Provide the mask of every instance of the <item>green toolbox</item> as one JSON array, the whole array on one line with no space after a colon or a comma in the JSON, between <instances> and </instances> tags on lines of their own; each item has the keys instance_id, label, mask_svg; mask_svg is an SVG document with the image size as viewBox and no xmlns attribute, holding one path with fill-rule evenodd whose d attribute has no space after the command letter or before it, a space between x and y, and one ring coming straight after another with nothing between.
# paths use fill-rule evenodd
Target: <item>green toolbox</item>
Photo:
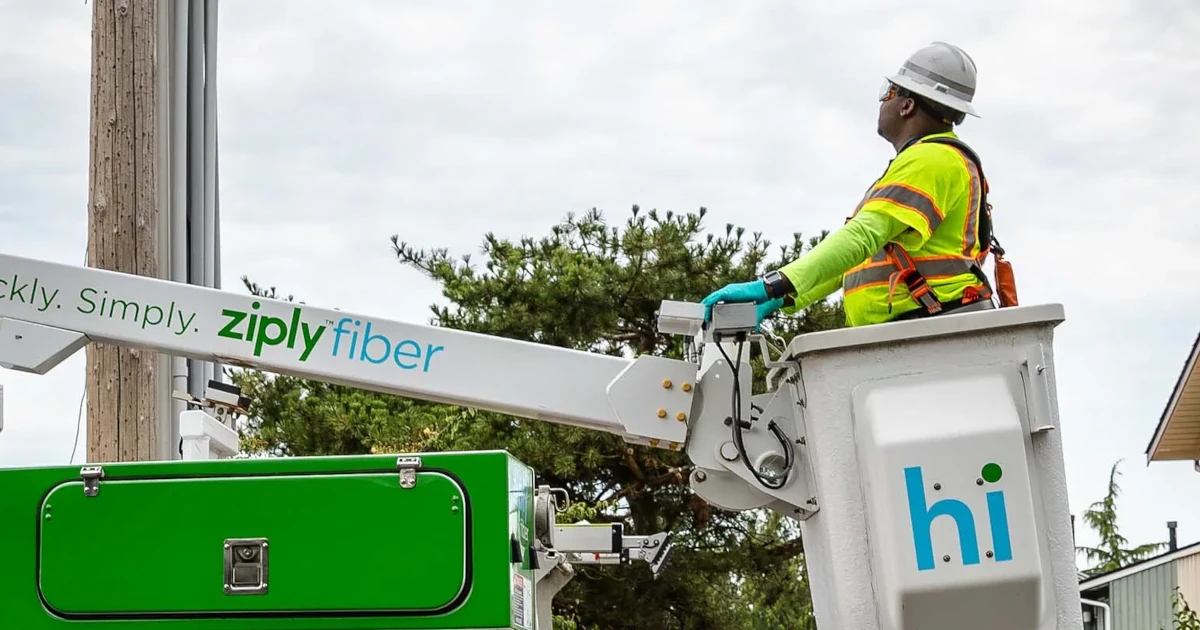
<instances>
[{"instance_id":1,"label":"green toolbox","mask_svg":"<svg viewBox=\"0 0 1200 630\"><path fill-rule=\"evenodd\" d=\"M533 629L534 610L532 557L534 492L532 470L502 451L402 455L155 462L0 470L0 630L58 630L67 628L208 630Z\"/></svg>"}]
</instances>

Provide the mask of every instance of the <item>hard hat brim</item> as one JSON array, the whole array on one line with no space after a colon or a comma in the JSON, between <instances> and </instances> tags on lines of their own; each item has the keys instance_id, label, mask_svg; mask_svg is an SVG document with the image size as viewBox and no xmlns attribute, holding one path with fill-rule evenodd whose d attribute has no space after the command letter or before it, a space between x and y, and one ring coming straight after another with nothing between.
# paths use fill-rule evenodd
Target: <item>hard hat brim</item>
<instances>
[{"instance_id":1,"label":"hard hat brim","mask_svg":"<svg viewBox=\"0 0 1200 630\"><path fill-rule=\"evenodd\" d=\"M981 117L972 103L935 89L931 86L919 83L908 76L897 74L889 76L885 76L886 80L923 97L957 111L977 118Z\"/></svg>"}]
</instances>

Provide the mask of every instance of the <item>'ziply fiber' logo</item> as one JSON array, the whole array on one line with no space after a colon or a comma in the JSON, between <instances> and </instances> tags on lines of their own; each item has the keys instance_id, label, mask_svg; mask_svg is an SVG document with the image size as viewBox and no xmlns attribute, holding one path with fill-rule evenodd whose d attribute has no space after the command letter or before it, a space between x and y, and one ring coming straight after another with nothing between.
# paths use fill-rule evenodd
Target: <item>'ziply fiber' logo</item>
<instances>
[{"instance_id":1,"label":"'ziply fiber' logo","mask_svg":"<svg viewBox=\"0 0 1200 630\"><path fill-rule=\"evenodd\" d=\"M219 331L217 336L254 343L254 356L261 356L263 346L277 346L286 342L287 348L294 349L299 341L303 346L303 350L298 360L306 362L327 327L323 325L313 327L307 322L301 321L301 309L297 307L293 309L290 321L268 316L260 316L257 312L247 312L230 309L222 309L222 315L225 319L225 326ZM261 307L260 302L256 301L251 304L251 310L256 311Z\"/></svg>"}]
</instances>

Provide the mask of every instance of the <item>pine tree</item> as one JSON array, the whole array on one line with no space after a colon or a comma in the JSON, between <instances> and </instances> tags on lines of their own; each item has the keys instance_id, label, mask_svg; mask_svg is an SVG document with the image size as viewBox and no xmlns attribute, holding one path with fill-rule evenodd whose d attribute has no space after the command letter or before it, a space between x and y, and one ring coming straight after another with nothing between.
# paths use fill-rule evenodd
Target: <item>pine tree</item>
<instances>
[{"instance_id":1,"label":"pine tree","mask_svg":"<svg viewBox=\"0 0 1200 630\"><path fill-rule=\"evenodd\" d=\"M656 581L644 566L584 566L555 600L560 627L588 630L703 628L737 630L810 626L811 608L803 566L803 549L795 523L764 512L726 514L695 498L686 485L691 465L684 454L629 445L617 436L447 405L374 394L336 385L242 370L234 379L254 402L243 444L254 453L309 455L485 449L503 448L535 469L541 483L568 489L575 504L569 517L597 522L623 520L634 533L676 531L679 552ZM609 226L598 209L567 217L542 238L501 239L489 233L483 238L483 266L473 266L470 255L453 259L445 248L419 249L394 236L391 247L399 262L439 283L448 305L432 306L432 325L615 355L650 353L682 359L682 339L658 333L654 315L663 299L697 301L726 283L749 280L794 259L825 236L804 240L799 232L769 261L770 240L728 224L722 236L704 233L703 219L707 213L642 212L636 205L623 226ZM841 304L821 301L798 316L764 324L785 341L799 333L842 326ZM276 292L243 279L251 293L278 298ZM756 356L756 392L765 376Z\"/></svg>"},{"instance_id":2,"label":"pine tree","mask_svg":"<svg viewBox=\"0 0 1200 630\"><path fill-rule=\"evenodd\" d=\"M1154 555L1165 547L1167 543L1149 543L1130 548L1126 546L1129 541L1120 533L1117 521L1116 500L1120 493L1120 487L1117 481L1119 474L1118 468L1122 460L1118 460L1111 468L1107 493L1104 499L1093 503L1083 515L1084 522L1097 533L1100 540L1096 547L1077 546L1077 552L1082 553L1088 562L1095 562L1094 566L1083 572L1090 576L1111 572Z\"/></svg>"}]
</instances>

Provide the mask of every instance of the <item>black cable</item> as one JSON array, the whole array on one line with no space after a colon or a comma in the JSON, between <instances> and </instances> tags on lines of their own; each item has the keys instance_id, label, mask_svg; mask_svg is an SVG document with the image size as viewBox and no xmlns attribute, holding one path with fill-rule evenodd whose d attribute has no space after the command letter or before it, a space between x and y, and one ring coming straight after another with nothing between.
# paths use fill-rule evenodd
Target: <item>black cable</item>
<instances>
[{"instance_id":1,"label":"black cable","mask_svg":"<svg viewBox=\"0 0 1200 630\"><path fill-rule=\"evenodd\" d=\"M752 464L745 449L742 431L751 425L741 418L740 365L745 341L745 333L740 333L736 336L738 348L736 363L732 361L720 342L719 338L714 339L718 349L731 368L733 374L732 413L730 420L733 427L733 441L741 460L759 483L768 488L776 490L783 488L794 464L794 451L790 441L773 420L769 421L768 427L783 447L785 454L785 465L779 481L768 481Z\"/></svg>"}]
</instances>

